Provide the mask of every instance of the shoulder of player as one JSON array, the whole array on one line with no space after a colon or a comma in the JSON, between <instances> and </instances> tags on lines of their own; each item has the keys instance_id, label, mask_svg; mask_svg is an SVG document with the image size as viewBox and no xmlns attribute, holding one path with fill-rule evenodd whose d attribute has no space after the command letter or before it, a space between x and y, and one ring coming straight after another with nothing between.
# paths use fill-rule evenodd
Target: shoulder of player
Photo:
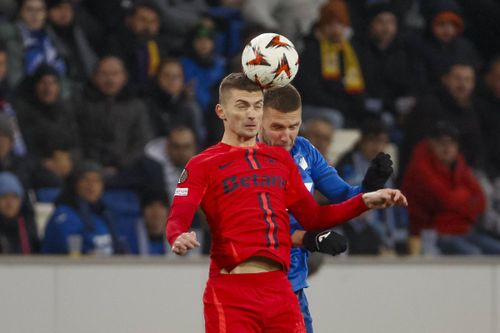
<instances>
[{"instance_id":1,"label":"shoulder of player","mask_svg":"<svg viewBox=\"0 0 500 333\"><path fill-rule=\"evenodd\" d=\"M202 168L206 168L213 164L215 160L225 153L224 147L219 144L217 144L207 148L190 159L187 165L187 168L193 168L193 167L197 168L201 167Z\"/></svg>"},{"instance_id":2,"label":"shoulder of player","mask_svg":"<svg viewBox=\"0 0 500 333\"><path fill-rule=\"evenodd\" d=\"M311 151L316 149L312 143L306 138L301 136L297 136L294 145L293 150L302 151Z\"/></svg>"}]
</instances>

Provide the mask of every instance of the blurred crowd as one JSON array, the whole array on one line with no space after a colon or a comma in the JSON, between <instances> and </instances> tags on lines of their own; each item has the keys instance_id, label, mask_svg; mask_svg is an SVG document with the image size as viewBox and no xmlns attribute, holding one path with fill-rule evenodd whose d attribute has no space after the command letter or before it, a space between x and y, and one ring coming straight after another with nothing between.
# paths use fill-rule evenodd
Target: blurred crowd
<instances>
[{"instance_id":1,"label":"blurred crowd","mask_svg":"<svg viewBox=\"0 0 500 333\"><path fill-rule=\"evenodd\" d=\"M390 146L395 147L398 169L388 186L401 188L410 201L409 208L369 212L343 226L340 231L349 239L349 254L381 255L386 254L500 254L500 68L500 0L254 0L3 0L0 4L0 253L15 254L121 254L162 255L170 252L163 238L164 224L180 173L190 157L219 140L223 129L214 112L218 85L225 74L241 70L241 49L257 34L273 31L291 38L300 54L300 70L293 83L303 96L303 133L327 158L337 130L356 129L361 133L359 141L334 163L341 176L352 185L360 184L372 158ZM207 254L210 241L202 212L198 213L193 224ZM40 203L51 204L54 209L40 227L37 208Z\"/></svg>"}]
</instances>

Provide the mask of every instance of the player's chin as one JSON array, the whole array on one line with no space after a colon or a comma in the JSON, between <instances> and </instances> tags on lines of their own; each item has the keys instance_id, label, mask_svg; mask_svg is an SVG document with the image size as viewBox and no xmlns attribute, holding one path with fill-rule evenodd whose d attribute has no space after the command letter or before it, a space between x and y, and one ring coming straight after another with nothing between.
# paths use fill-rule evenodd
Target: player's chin
<instances>
[{"instance_id":1,"label":"player's chin","mask_svg":"<svg viewBox=\"0 0 500 333\"><path fill-rule=\"evenodd\" d=\"M243 130L245 136L249 138L255 137L258 133L258 127L256 126L245 126L244 132Z\"/></svg>"}]
</instances>

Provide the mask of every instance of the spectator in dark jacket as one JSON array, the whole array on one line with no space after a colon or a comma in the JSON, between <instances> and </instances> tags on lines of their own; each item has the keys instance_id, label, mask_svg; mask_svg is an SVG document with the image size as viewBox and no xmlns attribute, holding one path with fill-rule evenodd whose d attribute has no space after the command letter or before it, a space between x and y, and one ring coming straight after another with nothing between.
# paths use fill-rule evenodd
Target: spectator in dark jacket
<instances>
[{"instance_id":1,"label":"spectator in dark jacket","mask_svg":"<svg viewBox=\"0 0 500 333\"><path fill-rule=\"evenodd\" d=\"M172 128L182 125L191 128L197 135L199 142L203 142L206 132L203 122L203 115L200 107L195 100L194 93L191 88L185 85L184 74L182 64L177 60L173 58L164 58L160 64L157 75L152 85L145 95L145 99L154 128L154 137L166 136Z\"/></svg>"},{"instance_id":2,"label":"spectator in dark jacket","mask_svg":"<svg viewBox=\"0 0 500 333\"><path fill-rule=\"evenodd\" d=\"M32 215L24 213L22 209L22 204L24 196L24 191L20 182L16 176L9 172L0 172L0 253L5 254L20 254L27 255L38 252L39 248L39 244L35 222Z\"/></svg>"},{"instance_id":3,"label":"spectator in dark jacket","mask_svg":"<svg viewBox=\"0 0 500 333\"><path fill-rule=\"evenodd\" d=\"M150 125L146 105L134 96L127 84L128 79L126 70L123 63L119 58L112 56L106 56L99 61L95 70L92 81L86 86L82 93L77 96L73 102L80 130L80 138L84 157L98 161L106 168L106 173L113 174L120 168L124 167L141 155L145 144L151 137Z\"/></svg>"},{"instance_id":4,"label":"spectator in dark jacket","mask_svg":"<svg viewBox=\"0 0 500 333\"><path fill-rule=\"evenodd\" d=\"M138 254L143 255L165 255L167 252L167 243L164 237L164 225L169 212L169 206L170 206L167 194L165 191L150 191L143 194L141 200L142 216L137 222L137 224Z\"/></svg>"},{"instance_id":5,"label":"spectator in dark jacket","mask_svg":"<svg viewBox=\"0 0 500 333\"><path fill-rule=\"evenodd\" d=\"M72 171L74 166L74 158L67 144L60 138L54 138L44 143L42 152L38 161L37 166L33 174L32 184L35 190L45 188L62 188L66 179Z\"/></svg>"},{"instance_id":6,"label":"spectator in dark jacket","mask_svg":"<svg viewBox=\"0 0 500 333\"><path fill-rule=\"evenodd\" d=\"M365 85L361 67L359 63L358 55L350 41L350 19L347 6L343 0L333 0L321 7L319 20L312 32L305 42L305 47L301 57L300 69L296 79L297 86L301 92L305 105L310 106L326 108L331 112L341 112L348 126L357 126L363 112L363 105L362 94L365 89ZM307 106L303 111L306 118L310 117ZM324 117L329 116L325 111ZM337 128L342 124L336 123ZM318 116L316 110L314 116Z\"/></svg>"},{"instance_id":7,"label":"spectator in dark jacket","mask_svg":"<svg viewBox=\"0 0 500 333\"><path fill-rule=\"evenodd\" d=\"M35 157L39 157L42 153L44 145L50 144L49 140L61 140L66 142L67 146L77 154L79 150L79 144L78 129L72 105L67 101L61 100L61 84L59 76L55 69L47 65L41 65L32 75L25 78L20 86L14 105L18 114L19 124L27 145L28 151Z\"/></svg>"},{"instance_id":8,"label":"spectator in dark jacket","mask_svg":"<svg viewBox=\"0 0 500 333\"><path fill-rule=\"evenodd\" d=\"M414 109L405 120L405 138L400 153L400 167L403 172L409 159L413 146L428 135L432 125L441 120L445 120L452 123L460 131L459 142L467 162L471 167L479 169L483 167L484 154L478 116L483 105L474 95L475 83L475 74L474 67L467 63L456 62L448 67L446 74L441 77L441 87L420 99Z\"/></svg>"},{"instance_id":9,"label":"spectator in dark jacket","mask_svg":"<svg viewBox=\"0 0 500 333\"><path fill-rule=\"evenodd\" d=\"M42 249L43 253L60 254L67 254L71 252L77 252L85 254L99 254L104 255L119 254L125 252L125 247L120 240L114 222L102 201L104 186L102 170L95 162L82 162L68 179L64 189L56 201L56 208L46 226ZM80 238L80 249L72 248L75 236Z\"/></svg>"},{"instance_id":10,"label":"spectator in dark jacket","mask_svg":"<svg viewBox=\"0 0 500 333\"><path fill-rule=\"evenodd\" d=\"M415 146L412 157L404 176L403 185L403 190L412 204L408 207L410 220L411 234L419 236L424 229L432 229L437 231L438 236L437 245L443 254L500 254L500 241L494 239L487 235L474 230L473 226L485 209L485 197L479 184L473 175L463 156L459 153L458 130L449 123L438 122L433 128L428 137Z\"/></svg>"}]
</instances>

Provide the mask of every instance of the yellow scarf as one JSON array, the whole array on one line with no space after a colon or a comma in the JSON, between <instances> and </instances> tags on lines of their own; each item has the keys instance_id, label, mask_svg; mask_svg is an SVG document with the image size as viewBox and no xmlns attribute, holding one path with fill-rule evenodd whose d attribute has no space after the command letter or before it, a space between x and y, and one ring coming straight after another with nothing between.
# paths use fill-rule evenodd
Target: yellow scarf
<instances>
[{"instance_id":1,"label":"yellow scarf","mask_svg":"<svg viewBox=\"0 0 500 333\"><path fill-rule=\"evenodd\" d=\"M360 65L354 50L349 41L346 40L339 43L333 43L323 38L320 42L321 61L322 77L327 80L333 80L337 81L342 79L343 81L345 91L349 94L355 94L363 92L365 87L364 81ZM340 77L341 73L340 62L341 51L342 52L344 65L344 78Z\"/></svg>"},{"instance_id":2,"label":"yellow scarf","mask_svg":"<svg viewBox=\"0 0 500 333\"><path fill-rule=\"evenodd\" d=\"M152 77L156 75L157 73L160 62L160 52L157 43L154 41L150 41L147 43L148 55L149 53L148 73L148 77Z\"/></svg>"}]
</instances>

